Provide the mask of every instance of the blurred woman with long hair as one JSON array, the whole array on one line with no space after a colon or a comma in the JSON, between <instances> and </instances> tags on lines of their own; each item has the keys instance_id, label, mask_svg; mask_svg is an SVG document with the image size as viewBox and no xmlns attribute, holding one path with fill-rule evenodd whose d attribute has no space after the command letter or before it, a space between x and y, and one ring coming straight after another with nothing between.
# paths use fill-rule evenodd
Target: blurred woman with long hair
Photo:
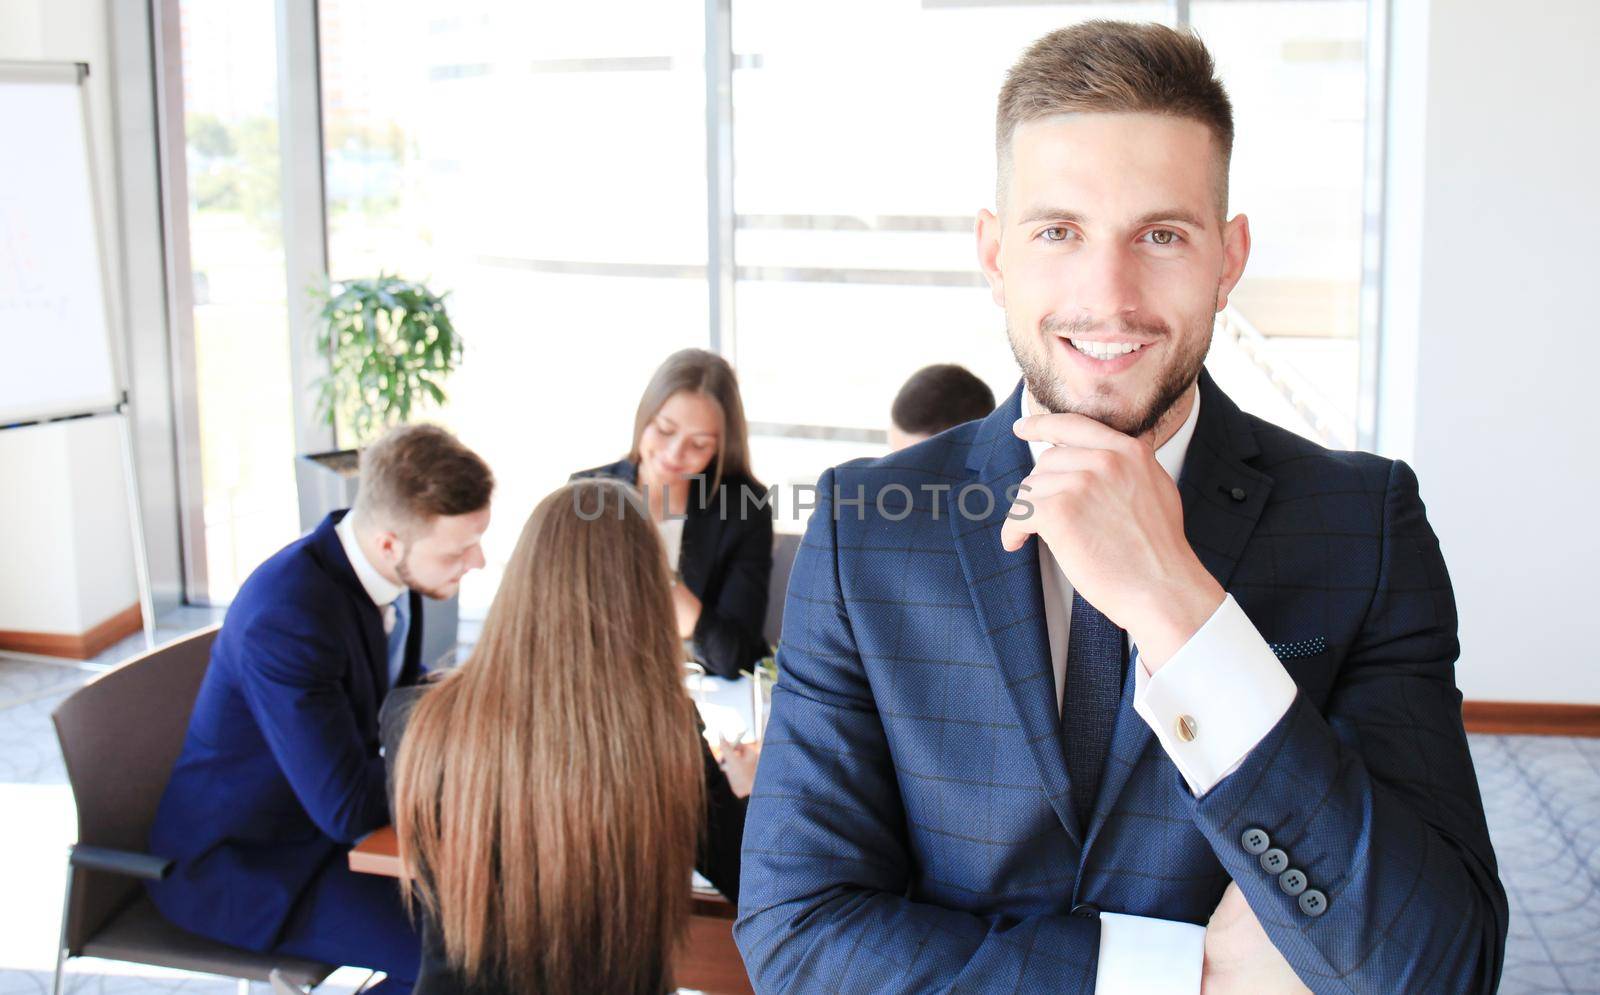
<instances>
[{"instance_id":1,"label":"blurred woman with long hair","mask_svg":"<svg viewBox=\"0 0 1600 995\"><path fill-rule=\"evenodd\" d=\"M384 736L393 773L393 811L406 892L421 916L424 952L417 993L660 993L669 989L672 956L687 930L693 866L735 900L744 809L711 759L683 681L684 659L676 628L666 560L657 531L625 484L588 479L568 484L541 501L525 526L469 661L434 684L394 693L385 707Z\"/></svg>"}]
</instances>

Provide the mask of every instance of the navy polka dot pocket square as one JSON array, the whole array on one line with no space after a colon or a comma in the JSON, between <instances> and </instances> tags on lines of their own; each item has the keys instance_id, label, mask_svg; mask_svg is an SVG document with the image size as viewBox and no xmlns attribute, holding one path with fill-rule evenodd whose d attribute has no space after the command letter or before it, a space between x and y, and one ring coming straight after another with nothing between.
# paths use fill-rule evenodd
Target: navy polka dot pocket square
<instances>
[{"instance_id":1,"label":"navy polka dot pocket square","mask_svg":"<svg viewBox=\"0 0 1600 995\"><path fill-rule=\"evenodd\" d=\"M1289 642L1269 642L1268 645L1272 652L1281 660L1289 660L1317 655L1328 648L1325 638L1320 636Z\"/></svg>"}]
</instances>

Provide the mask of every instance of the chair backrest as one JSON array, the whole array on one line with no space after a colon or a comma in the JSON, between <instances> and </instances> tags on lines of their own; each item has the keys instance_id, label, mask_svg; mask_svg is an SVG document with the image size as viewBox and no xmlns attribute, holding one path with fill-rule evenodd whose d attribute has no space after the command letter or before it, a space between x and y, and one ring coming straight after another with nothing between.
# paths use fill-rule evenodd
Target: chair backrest
<instances>
[{"instance_id":1,"label":"chair backrest","mask_svg":"<svg viewBox=\"0 0 1600 995\"><path fill-rule=\"evenodd\" d=\"M794 533L775 533L773 543L772 570L769 582L769 596L763 634L769 644L776 646L779 640L782 624L784 605L789 578L802 536Z\"/></svg>"},{"instance_id":2,"label":"chair backrest","mask_svg":"<svg viewBox=\"0 0 1600 995\"><path fill-rule=\"evenodd\" d=\"M157 808L184 741L190 716L209 661L211 647L219 626L212 626L153 649L102 674L68 697L52 715L77 809L80 843L143 852ZM141 885L127 877L79 870L74 880L72 908L67 911L66 946L74 951L137 893Z\"/></svg>"}]
</instances>

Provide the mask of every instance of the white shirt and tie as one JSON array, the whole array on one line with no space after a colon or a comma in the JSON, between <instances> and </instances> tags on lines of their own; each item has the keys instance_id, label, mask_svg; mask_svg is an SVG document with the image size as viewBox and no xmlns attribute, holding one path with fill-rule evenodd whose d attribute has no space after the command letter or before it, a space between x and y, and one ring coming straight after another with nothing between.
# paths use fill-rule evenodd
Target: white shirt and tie
<instances>
[{"instance_id":1,"label":"white shirt and tie","mask_svg":"<svg viewBox=\"0 0 1600 995\"><path fill-rule=\"evenodd\" d=\"M397 684L404 666L406 641L410 625L409 589L388 580L370 563L357 541L351 513L347 513L335 527L335 532L358 580L381 614L387 643L387 669L390 689Z\"/></svg>"},{"instance_id":2,"label":"white shirt and tie","mask_svg":"<svg viewBox=\"0 0 1600 995\"><path fill-rule=\"evenodd\" d=\"M1136 670L1133 709L1147 724L1195 795L1203 795L1233 771L1293 704L1296 685L1230 593L1214 613L1153 677L1137 659L1137 647L1129 648ZM1096 991L1107 994L1199 992L1203 959L1204 927L1154 918L1103 912ZM1038 544L1044 606L1059 711L1062 705L1074 588L1042 539ZM1154 455L1173 480L1178 480L1198 421L1200 402L1198 390L1191 387L1195 400L1183 425ZM1035 441L1029 444L1035 461L1051 443ZM1026 413L1042 413L1030 394L1023 394ZM1192 732L1186 739L1176 731L1181 718Z\"/></svg>"}]
</instances>

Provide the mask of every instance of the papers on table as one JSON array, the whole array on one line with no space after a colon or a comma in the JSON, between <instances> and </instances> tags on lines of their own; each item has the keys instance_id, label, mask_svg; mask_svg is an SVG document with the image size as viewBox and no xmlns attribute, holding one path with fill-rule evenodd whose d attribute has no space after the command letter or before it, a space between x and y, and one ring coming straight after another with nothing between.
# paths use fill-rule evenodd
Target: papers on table
<instances>
[{"instance_id":1,"label":"papers on table","mask_svg":"<svg viewBox=\"0 0 1600 995\"><path fill-rule=\"evenodd\" d=\"M747 675L731 680L710 675L690 674L686 679L686 685L699 710L706 729L706 739L714 746L718 744L719 736L731 742L755 742L761 738L770 701L770 685Z\"/></svg>"}]
</instances>

